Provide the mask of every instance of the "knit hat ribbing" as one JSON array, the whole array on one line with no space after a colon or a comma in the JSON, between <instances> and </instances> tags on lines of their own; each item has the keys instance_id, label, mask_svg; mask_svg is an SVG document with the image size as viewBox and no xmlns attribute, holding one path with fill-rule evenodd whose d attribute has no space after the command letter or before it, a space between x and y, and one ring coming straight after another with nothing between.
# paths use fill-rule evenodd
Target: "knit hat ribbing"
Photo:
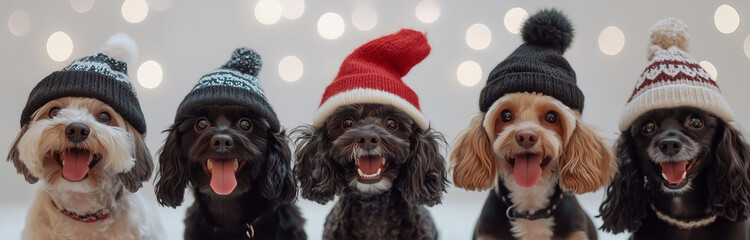
<instances>
[{"instance_id":1,"label":"knit hat ribbing","mask_svg":"<svg viewBox=\"0 0 750 240\"><path fill-rule=\"evenodd\" d=\"M648 56L649 64L641 75L630 98L626 104L623 116L619 124L619 129L623 131L627 130L632 122L644 113L655 109L670 108L686 106L695 107L715 114L725 121L734 121L734 114L721 94L718 86L708 73L689 55L685 52L688 44L687 26L678 19L668 18L656 23L651 29L651 43L648 48Z\"/></svg>"},{"instance_id":2,"label":"knit hat ribbing","mask_svg":"<svg viewBox=\"0 0 750 240\"><path fill-rule=\"evenodd\" d=\"M29 122L33 113L50 101L65 97L85 97L97 99L110 106L141 134L146 133L146 124L134 89L127 74L127 62L133 62L137 56L137 47L132 39L125 34L119 33L111 36L99 53L76 60L67 67L59 71L53 72L38 83L31 92L22 113L20 122L22 126Z\"/></svg>"},{"instance_id":3,"label":"knit hat ribbing","mask_svg":"<svg viewBox=\"0 0 750 240\"><path fill-rule=\"evenodd\" d=\"M481 91L479 104L481 112L487 112L496 100L509 93L522 92L536 92L552 96L574 110L583 111L584 95L576 84L576 76L573 69L562 55L571 44L573 36L573 29L569 20L560 11L544 9L530 17L524 22L521 30L524 43L493 69L489 75L486 85Z\"/></svg>"},{"instance_id":4,"label":"knit hat ribbing","mask_svg":"<svg viewBox=\"0 0 750 240\"><path fill-rule=\"evenodd\" d=\"M420 62L429 55L431 49L423 33L408 29L402 29L401 31L375 39L357 48L345 59L341 66L338 74L331 84L327 87L313 121L313 127L321 127L326 119L340 106L363 103L369 103L391 105L405 112L424 130L429 129L429 122L420 109L418 97L414 91L405 84L401 78L407 74L411 68Z\"/></svg>"},{"instance_id":5,"label":"knit hat ribbing","mask_svg":"<svg viewBox=\"0 0 750 240\"><path fill-rule=\"evenodd\" d=\"M273 132L280 132L281 128L277 116L265 96L261 85L257 75L260 71L262 66L262 61L260 56L253 50L246 48L239 48L233 52L230 60L223 66L201 77L199 81L192 90L188 93L179 106L176 114L175 121L185 116L194 115L193 111L201 106L212 105L230 105L247 107L254 113L259 115L268 121L270 128L269 130Z\"/></svg>"}]
</instances>

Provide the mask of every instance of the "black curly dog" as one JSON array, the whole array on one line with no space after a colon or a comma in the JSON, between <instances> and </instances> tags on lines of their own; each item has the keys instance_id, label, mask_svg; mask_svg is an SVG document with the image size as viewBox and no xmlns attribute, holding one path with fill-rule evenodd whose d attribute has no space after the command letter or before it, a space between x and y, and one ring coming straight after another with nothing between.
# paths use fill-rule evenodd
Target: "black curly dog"
<instances>
[{"instance_id":1,"label":"black curly dog","mask_svg":"<svg viewBox=\"0 0 750 240\"><path fill-rule=\"evenodd\" d=\"M339 198L326 220L323 239L436 239L438 233L430 214L422 205L434 205L440 203L447 184L444 158L440 153L440 146L446 142L440 133L433 130L424 131L407 115L393 106L374 104L355 104L341 107L318 129L311 127L299 127L294 133L299 136L297 143L295 173L300 184L302 197L323 204L332 200L337 194Z\"/></svg>"},{"instance_id":2,"label":"black curly dog","mask_svg":"<svg viewBox=\"0 0 750 240\"><path fill-rule=\"evenodd\" d=\"M303 228L304 222L299 210L293 203L296 198L297 188L291 167L291 153L288 146L288 140L283 131L275 133L268 130L268 124L264 119L255 117L249 109L236 106L205 106L196 110L193 115L178 119L167 131L169 135L159 154L159 177L156 187L156 193L159 203L165 206L176 207L183 202L184 191L189 181L196 200L187 212L185 222L185 239L247 239L249 235L254 239L307 239ZM236 187L227 195L217 194L211 184L212 170L226 164L235 164L230 161L236 161L235 169Z\"/></svg>"},{"instance_id":3,"label":"black curly dog","mask_svg":"<svg viewBox=\"0 0 750 240\"><path fill-rule=\"evenodd\" d=\"M750 224L747 220L750 210L750 182L748 175L750 160L750 149L738 130L721 119L697 108L683 107L653 110L643 115L631 124L630 129L622 133L616 147L617 155L620 162L619 171L606 193L606 198L600 209L604 222L602 229L617 233L627 230L633 234L631 239L750 239ZM690 229L684 229L660 219L656 211L661 215L684 222L703 220L711 224ZM677 166L678 171L667 169Z\"/></svg>"}]
</instances>

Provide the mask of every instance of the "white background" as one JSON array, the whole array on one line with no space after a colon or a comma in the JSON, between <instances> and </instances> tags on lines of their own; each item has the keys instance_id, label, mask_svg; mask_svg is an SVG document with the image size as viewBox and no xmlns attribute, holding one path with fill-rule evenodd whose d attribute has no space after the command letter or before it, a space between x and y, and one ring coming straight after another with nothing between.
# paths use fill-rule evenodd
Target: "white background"
<instances>
[{"instance_id":1,"label":"white background","mask_svg":"<svg viewBox=\"0 0 750 240\"><path fill-rule=\"evenodd\" d=\"M0 26L6 26L12 11L25 10L30 17L30 28L24 36L14 36L7 27L0 28L0 133L0 156L4 156L18 130L20 113L33 86L47 75L68 65L72 60L94 53L111 34L125 31L138 42L140 58L128 68L148 124L147 144L154 154L166 136L160 132L168 127L181 100L202 75L225 63L235 48L244 46L252 48L262 55L264 67L259 76L268 97L283 125L288 128L310 123L325 87L334 77L342 60L356 47L370 40L403 28L412 28L426 32L432 48L432 54L403 78L419 95L423 111L431 120L432 126L445 134L450 143L478 110L478 95L490 70L521 43L520 35L509 33L503 25L503 16L512 7L522 7L531 14L544 7L558 7L570 17L576 30L572 46L565 55L577 73L579 86L586 95L584 119L600 128L608 139L617 138L617 124L625 102L631 93L636 80L645 66L649 26L668 15L679 18L688 25L691 38L689 51L697 61L708 60L718 69L718 83L742 126L750 124L750 111L747 107L749 82L746 76L750 61L743 51L743 42L750 32L748 25L749 1L728 1L739 13L741 22L738 29L730 34L720 33L714 25L714 10L725 2L666 0L605 1L591 0L569 1L439 1L440 15L434 23L422 23L415 16L416 1L308 1L300 18L294 20L282 19L271 25L262 25L254 16L255 1L190 1L160 0L152 4L169 4L165 11L149 10L147 18L139 23L130 23L124 20L120 12L122 1L95 0L92 8L86 13L76 13L67 0L46 1L4 0L0 5ZM442 204L431 208L443 239L468 239L487 193L467 191L450 186ZM18 239L35 188L17 175L11 163L1 162L0 167L0 238ZM75 44L71 57L61 63L51 60L46 51L47 38L55 31L65 31ZM332 204L323 206L301 199L299 204L307 221L306 229L311 239L320 239L324 217ZM345 31L339 39L324 40L316 30L317 19L326 12L339 13L345 21ZM625 34L624 48L616 56L604 55L598 46L599 34L606 26L618 26ZM148 60L158 61L163 69L163 81L155 89L147 89L136 83L137 66ZM170 239L181 239L185 208L160 208L159 212ZM484 23L492 31L492 40L485 50L470 49L465 40L466 29L474 23ZM477 61L483 70L481 83L471 87L461 86L456 77L457 65L466 60ZM279 62L286 55L296 55L304 65L303 77L292 83L282 81L277 70ZM352 26L351 16L354 8L362 4L373 6L379 17L373 30L361 31ZM601 192L579 196L589 215L597 215L602 196ZM138 192L155 204L152 182ZM602 239L625 239L624 235L613 236L600 233ZM189 197L183 206L189 205L193 199ZM595 218L595 225L600 225L600 219Z\"/></svg>"}]
</instances>

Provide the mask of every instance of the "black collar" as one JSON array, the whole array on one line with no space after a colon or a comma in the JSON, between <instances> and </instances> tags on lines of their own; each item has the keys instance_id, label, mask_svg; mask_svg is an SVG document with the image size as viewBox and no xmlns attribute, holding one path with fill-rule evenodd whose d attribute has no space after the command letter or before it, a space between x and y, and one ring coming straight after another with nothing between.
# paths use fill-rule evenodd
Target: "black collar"
<instances>
[{"instance_id":1,"label":"black collar","mask_svg":"<svg viewBox=\"0 0 750 240\"><path fill-rule=\"evenodd\" d=\"M521 219L534 220L551 217L566 197L566 196L562 190L557 184L555 187L555 191L550 198L549 205L544 209L532 213L528 211L519 212L511 201L510 197L507 195L511 192L503 184L502 180L498 179L497 186L495 189L495 193L505 206L506 217L511 220L517 219Z\"/></svg>"},{"instance_id":2,"label":"black collar","mask_svg":"<svg viewBox=\"0 0 750 240\"><path fill-rule=\"evenodd\" d=\"M274 206L263 211L261 213L258 217L251 221L245 223L238 226L230 227L221 227L212 225L207 222L203 219L201 226L206 229L214 235L221 238L228 237L244 236L248 239L252 239L256 234L256 227L265 223L267 219L271 219L278 209L278 205L274 205Z\"/></svg>"}]
</instances>

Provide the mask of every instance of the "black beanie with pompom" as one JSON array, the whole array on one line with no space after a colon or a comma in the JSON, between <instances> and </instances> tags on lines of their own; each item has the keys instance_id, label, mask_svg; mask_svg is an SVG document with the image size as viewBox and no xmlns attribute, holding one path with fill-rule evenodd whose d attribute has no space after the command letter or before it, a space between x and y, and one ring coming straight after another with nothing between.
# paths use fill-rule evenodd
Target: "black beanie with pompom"
<instances>
[{"instance_id":1,"label":"black beanie with pompom","mask_svg":"<svg viewBox=\"0 0 750 240\"><path fill-rule=\"evenodd\" d=\"M195 111L201 107L209 105L232 106L239 106L246 107L255 114L262 117L268 122L270 131L277 133L281 131L281 127L276 114L266 98L260 82L257 76L261 69L262 65L261 57L253 50L246 48L239 48L234 51L229 61L221 67L203 76L195 86L190 93L187 94L179 106L175 118L175 122L185 117L196 115Z\"/></svg>"},{"instance_id":2,"label":"black beanie with pompom","mask_svg":"<svg viewBox=\"0 0 750 240\"><path fill-rule=\"evenodd\" d=\"M535 92L553 97L572 109L582 112L584 103L584 96L576 83L576 76L574 71L567 61L562 55L571 44L573 36L573 28L568 18L556 9L545 9L529 17L524 23L521 30L524 43L499 64L490 72L487 82L480 95L480 108L481 112L487 112L494 102L506 94L520 92Z\"/></svg>"}]
</instances>

